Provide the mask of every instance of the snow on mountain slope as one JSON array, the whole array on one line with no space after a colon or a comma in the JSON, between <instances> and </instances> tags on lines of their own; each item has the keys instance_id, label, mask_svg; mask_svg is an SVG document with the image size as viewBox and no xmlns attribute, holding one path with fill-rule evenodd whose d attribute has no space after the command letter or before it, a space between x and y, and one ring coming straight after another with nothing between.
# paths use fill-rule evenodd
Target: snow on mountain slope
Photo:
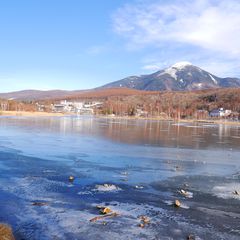
<instances>
[{"instance_id":1,"label":"snow on mountain slope","mask_svg":"<svg viewBox=\"0 0 240 240\"><path fill-rule=\"evenodd\" d=\"M240 79L236 78L220 78L188 62L179 62L165 69L156 72L152 74L139 76L133 76L125 78L121 80L104 85L103 88L122 87L132 88L140 90L156 91L163 90L185 91L196 90L200 90L205 89L227 87L240 87Z\"/></svg>"}]
</instances>

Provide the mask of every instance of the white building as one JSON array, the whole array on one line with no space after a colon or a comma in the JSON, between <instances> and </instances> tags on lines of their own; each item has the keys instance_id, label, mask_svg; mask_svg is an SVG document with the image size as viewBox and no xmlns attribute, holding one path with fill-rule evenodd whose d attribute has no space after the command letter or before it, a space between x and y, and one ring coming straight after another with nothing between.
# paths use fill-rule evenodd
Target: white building
<instances>
[{"instance_id":1,"label":"white building","mask_svg":"<svg viewBox=\"0 0 240 240\"><path fill-rule=\"evenodd\" d=\"M53 104L52 106L52 110L55 112L74 112L80 114L93 114L94 112L94 108L101 106L104 103L98 102L71 102L66 100L62 100L61 102L60 100L60 104Z\"/></svg>"},{"instance_id":2,"label":"white building","mask_svg":"<svg viewBox=\"0 0 240 240\"><path fill-rule=\"evenodd\" d=\"M210 110L209 116L212 117L226 117L230 115L232 111L230 110L225 110L222 108L218 108L220 109L215 109L211 111Z\"/></svg>"},{"instance_id":3,"label":"white building","mask_svg":"<svg viewBox=\"0 0 240 240\"><path fill-rule=\"evenodd\" d=\"M84 102L84 107L87 108L97 107L102 105L104 103L100 102L86 102L85 104Z\"/></svg>"}]
</instances>

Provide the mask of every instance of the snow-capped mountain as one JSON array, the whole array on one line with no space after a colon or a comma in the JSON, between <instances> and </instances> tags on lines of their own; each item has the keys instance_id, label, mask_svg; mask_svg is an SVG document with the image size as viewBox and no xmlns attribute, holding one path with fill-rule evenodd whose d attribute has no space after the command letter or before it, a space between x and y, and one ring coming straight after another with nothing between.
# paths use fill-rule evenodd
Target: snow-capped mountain
<instances>
[{"instance_id":1,"label":"snow-capped mountain","mask_svg":"<svg viewBox=\"0 0 240 240\"><path fill-rule=\"evenodd\" d=\"M231 87L240 87L240 79L236 78L221 78L214 75L188 62L180 62L173 65L168 68L158 71L152 74L139 76L131 76L118 81L113 82L103 86L103 88L124 87L137 89L142 90L156 91L161 90L187 91L194 90L198 90L214 88Z\"/></svg>"}]
</instances>

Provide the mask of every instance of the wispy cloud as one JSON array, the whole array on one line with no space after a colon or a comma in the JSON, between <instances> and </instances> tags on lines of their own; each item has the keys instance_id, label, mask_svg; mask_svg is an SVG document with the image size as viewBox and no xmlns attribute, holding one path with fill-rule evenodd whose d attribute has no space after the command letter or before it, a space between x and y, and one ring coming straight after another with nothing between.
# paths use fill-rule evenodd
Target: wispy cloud
<instances>
[{"instance_id":1,"label":"wispy cloud","mask_svg":"<svg viewBox=\"0 0 240 240\"><path fill-rule=\"evenodd\" d=\"M160 66L156 64L151 64L153 65L145 65L141 68L144 70L149 71L156 71L161 69L161 67Z\"/></svg>"},{"instance_id":2,"label":"wispy cloud","mask_svg":"<svg viewBox=\"0 0 240 240\"><path fill-rule=\"evenodd\" d=\"M98 55L106 52L110 50L108 49L111 47L104 45L97 45L89 47L86 51L87 54L92 55Z\"/></svg>"},{"instance_id":3,"label":"wispy cloud","mask_svg":"<svg viewBox=\"0 0 240 240\"><path fill-rule=\"evenodd\" d=\"M240 1L236 0L194 0L190 1L178 0L173 1L153 0L142 0L137 1L133 4L127 4L117 10L113 16L113 23L114 31L122 37L126 38L127 42L128 48L133 49L141 49L149 47L157 49L165 49L166 53L170 47L172 52L175 48L177 53L170 55L175 59L182 58L187 61L198 58L197 62L207 66L210 61L213 69L217 68L218 62L222 66L224 62L234 62L236 68L240 59ZM145 65L159 65L152 62ZM185 52L185 56L180 56L181 52ZM208 59L202 60L208 55ZM196 57L194 55L203 54ZM163 59L158 59L158 61L163 61ZM165 55L166 59L170 56Z\"/></svg>"},{"instance_id":4,"label":"wispy cloud","mask_svg":"<svg viewBox=\"0 0 240 240\"><path fill-rule=\"evenodd\" d=\"M172 42L187 43L209 49L236 55L240 53L240 2L236 0L218 0L194 0L192 1L156 1L149 3L149 1L142 1L132 5L128 4L118 10L114 16L114 29L117 33L127 37L132 44L144 47L149 44L155 44L156 46L160 46L164 43L168 42L171 44Z\"/></svg>"}]
</instances>

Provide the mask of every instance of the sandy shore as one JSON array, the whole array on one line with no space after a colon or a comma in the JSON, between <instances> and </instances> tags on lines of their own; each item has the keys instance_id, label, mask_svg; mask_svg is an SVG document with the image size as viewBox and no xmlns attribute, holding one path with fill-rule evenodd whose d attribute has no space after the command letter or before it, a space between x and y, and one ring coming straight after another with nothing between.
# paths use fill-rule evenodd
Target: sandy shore
<instances>
[{"instance_id":1,"label":"sandy shore","mask_svg":"<svg viewBox=\"0 0 240 240\"><path fill-rule=\"evenodd\" d=\"M35 117L39 117L43 116L47 117L54 116L65 116L65 114L64 113L60 113L44 112L36 112L20 111L1 111L0 114L0 116L20 116Z\"/></svg>"}]
</instances>

